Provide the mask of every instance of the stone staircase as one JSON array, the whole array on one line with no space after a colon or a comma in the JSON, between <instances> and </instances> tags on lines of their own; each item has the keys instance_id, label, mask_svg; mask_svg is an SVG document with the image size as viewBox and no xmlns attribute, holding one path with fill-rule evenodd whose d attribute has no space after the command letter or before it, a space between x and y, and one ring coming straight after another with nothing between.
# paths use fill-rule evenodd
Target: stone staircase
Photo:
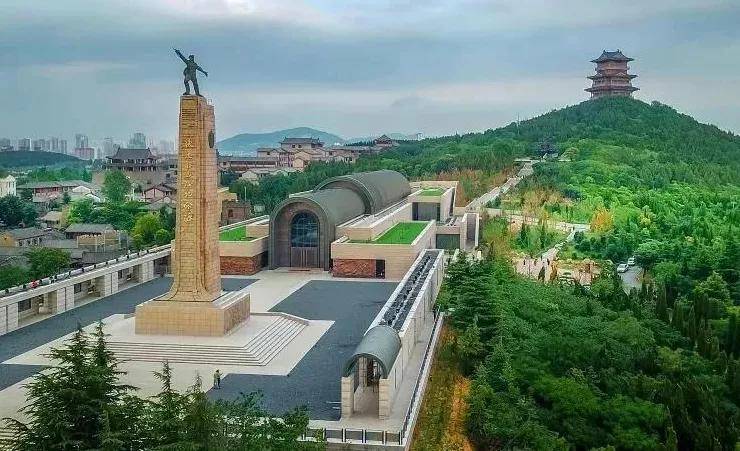
<instances>
[{"instance_id":1,"label":"stone staircase","mask_svg":"<svg viewBox=\"0 0 740 451\"><path fill-rule=\"evenodd\" d=\"M242 347L234 346L201 345L189 344L171 344L128 342L109 342L108 346L117 358L126 361L162 362L167 361L172 363L207 364L246 366L265 366L286 346L308 326L297 318L280 315L271 323Z\"/></svg>"}]
</instances>

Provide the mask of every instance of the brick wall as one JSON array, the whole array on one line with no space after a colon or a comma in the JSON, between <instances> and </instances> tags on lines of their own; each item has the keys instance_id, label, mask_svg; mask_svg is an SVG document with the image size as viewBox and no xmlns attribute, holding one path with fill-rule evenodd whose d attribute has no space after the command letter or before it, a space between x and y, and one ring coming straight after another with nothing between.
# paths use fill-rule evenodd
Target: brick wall
<instances>
[{"instance_id":1,"label":"brick wall","mask_svg":"<svg viewBox=\"0 0 740 451\"><path fill-rule=\"evenodd\" d=\"M347 277L370 278L375 278L375 272L376 260L372 259L334 259L332 272L334 277Z\"/></svg>"},{"instance_id":2,"label":"brick wall","mask_svg":"<svg viewBox=\"0 0 740 451\"><path fill-rule=\"evenodd\" d=\"M258 254L258 255L250 257L220 256L220 260L221 274L236 275L251 275L261 271L262 254Z\"/></svg>"}]
</instances>

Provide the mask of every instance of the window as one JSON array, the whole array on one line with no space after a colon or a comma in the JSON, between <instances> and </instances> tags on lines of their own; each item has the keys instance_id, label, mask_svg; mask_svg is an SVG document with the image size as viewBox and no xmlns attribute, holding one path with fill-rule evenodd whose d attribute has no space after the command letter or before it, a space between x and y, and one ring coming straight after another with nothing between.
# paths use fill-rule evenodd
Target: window
<instances>
[{"instance_id":1,"label":"window","mask_svg":"<svg viewBox=\"0 0 740 451\"><path fill-rule=\"evenodd\" d=\"M233 218L234 216L234 211L232 209L228 209L227 212L227 217L229 218Z\"/></svg>"},{"instance_id":2,"label":"window","mask_svg":"<svg viewBox=\"0 0 740 451\"><path fill-rule=\"evenodd\" d=\"M303 212L295 215L291 223L291 247L318 247L318 222L316 216L307 212Z\"/></svg>"},{"instance_id":3,"label":"window","mask_svg":"<svg viewBox=\"0 0 740 451\"><path fill-rule=\"evenodd\" d=\"M82 283L78 283L74 285L74 293L81 293L82 291Z\"/></svg>"},{"instance_id":4,"label":"window","mask_svg":"<svg viewBox=\"0 0 740 451\"><path fill-rule=\"evenodd\" d=\"M28 310L31 308L31 299L25 299L25 300L18 302L18 311L21 312Z\"/></svg>"}]
</instances>

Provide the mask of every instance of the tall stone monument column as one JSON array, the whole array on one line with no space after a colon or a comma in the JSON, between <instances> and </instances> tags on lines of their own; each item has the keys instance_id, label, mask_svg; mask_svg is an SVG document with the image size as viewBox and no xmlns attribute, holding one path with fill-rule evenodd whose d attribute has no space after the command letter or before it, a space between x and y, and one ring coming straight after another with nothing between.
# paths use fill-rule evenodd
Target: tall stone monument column
<instances>
[{"instance_id":1,"label":"tall stone monument column","mask_svg":"<svg viewBox=\"0 0 740 451\"><path fill-rule=\"evenodd\" d=\"M200 96L183 95L180 100L178 170L178 197L176 213L176 238L173 244L171 259L174 280L170 291L161 297L136 307L136 334L193 335L223 335L249 316L249 295L242 292L221 293L219 249L219 209L217 189L217 161L215 149L215 123L213 106Z\"/></svg>"},{"instance_id":2,"label":"tall stone monument column","mask_svg":"<svg viewBox=\"0 0 740 451\"><path fill-rule=\"evenodd\" d=\"M173 267L174 282L171 291L160 299L187 302L195 302L212 301L221 294L220 266L218 240L218 230L219 212L216 177L218 172L214 146L215 136L214 108L201 96L182 96L180 103L178 169L178 197L176 213L176 239L171 260Z\"/></svg>"}]
</instances>

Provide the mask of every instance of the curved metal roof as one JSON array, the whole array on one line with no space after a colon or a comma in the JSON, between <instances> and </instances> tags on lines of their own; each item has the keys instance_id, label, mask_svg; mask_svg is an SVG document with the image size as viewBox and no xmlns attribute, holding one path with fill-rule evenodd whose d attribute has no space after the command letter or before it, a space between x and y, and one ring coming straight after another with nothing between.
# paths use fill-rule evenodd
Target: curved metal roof
<instances>
[{"instance_id":1,"label":"curved metal roof","mask_svg":"<svg viewBox=\"0 0 740 451\"><path fill-rule=\"evenodd\" d=\"M345 377L351 374L353 366L360 357L364 357L372 359L378 362L382 371L381 377L387 378L388 374L394 363L401 347L401 340L396 330L387 325L379 325L368 330L354 352L351 358L346 362L343 373Z\"/></svg>"},{"instance_id":2,"label":"curved metal roof","mask_svg":"<svg viewBox=\"0 0 740 451\"><path fill-rule=\"evenodd\" d=\"M325 189L327 190L316 191L297 194L290 197L281 204L281 208L285 204L302 201L308 201L313 203L320 207L324 212L332 227L336 226L364 214L364 203L360 196L352 190L344 189ZM281 210L278 207L276 211Z\"/></svg>"},{"instance_id":3,"label":"curved metal roof","mask_svg":"<svg viewBox=\"0 0 740 451\"><path fill-rule=\"evenodd\" d=\"M400 200L411 194L411 188L408 181L403 175L396 171L388 170L378 170L380 171L362 172L331 178L319 184L314 191L324 190L328 188L340 187L344 187L348 184L353 187L356 192L362 196L366 207L365 213L375 213Z\"/></svg>"}]
</instances>

